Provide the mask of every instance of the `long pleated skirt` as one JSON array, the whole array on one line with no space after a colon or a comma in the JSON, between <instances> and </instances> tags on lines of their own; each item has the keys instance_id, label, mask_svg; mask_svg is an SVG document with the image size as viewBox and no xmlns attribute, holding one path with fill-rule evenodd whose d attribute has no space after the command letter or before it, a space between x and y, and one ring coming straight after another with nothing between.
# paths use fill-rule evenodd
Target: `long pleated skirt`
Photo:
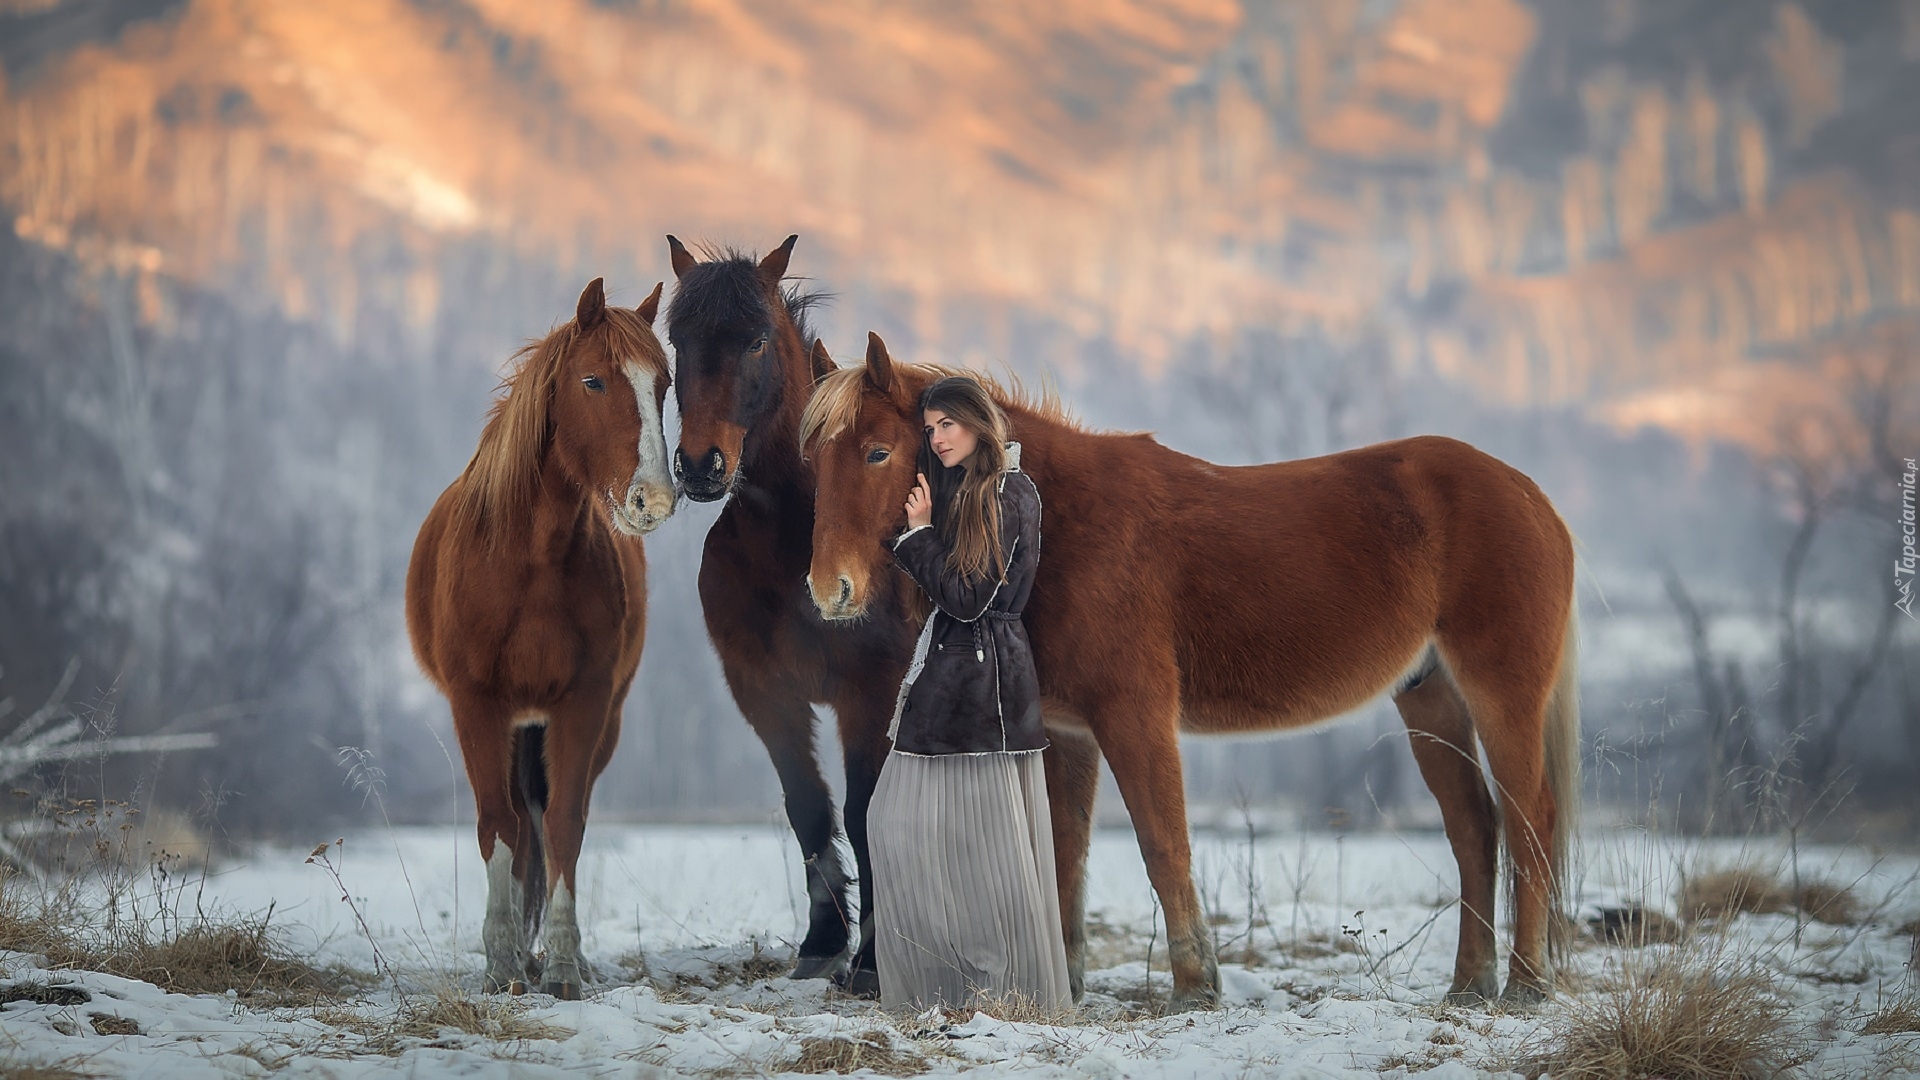
<instances>
[{"instance_id":1,"label":"long pleated skirt","mask_svg":"<svg viewBox=\"0 0 1920 1080\"><path fill-rule=\"evenodd\" d=\"M876 955L882 1002L885 1007L969 1006L982 996L1005 1001L1016 996L1048 1011L1071 1007L1042 753L1032 752L924 756L892 752L881 773L868 812L870 850L874 876Z\"/></svg>"}]
</instances>

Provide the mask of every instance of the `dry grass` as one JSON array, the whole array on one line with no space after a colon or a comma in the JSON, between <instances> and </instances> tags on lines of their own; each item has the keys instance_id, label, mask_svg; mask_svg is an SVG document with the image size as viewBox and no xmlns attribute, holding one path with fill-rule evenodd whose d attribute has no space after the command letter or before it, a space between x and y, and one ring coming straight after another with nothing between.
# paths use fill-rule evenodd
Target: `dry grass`
<instances>
[{"instance_id":1,"label":"dry grass","mask_svg":"<svg viewBox=\"0 0 1920 1080\"><path fill-rule=\"evenodd\" d=\"M905 1077L921 1075L931 1067L925 1058L909 1051L895 1049L884 1032L870 1030L853 1039L837 1037L810 1037L802 1039L800 1056L780 1071L808 1074L836 1073L844 1076L868 1068L884 1076Z\"/></svg>"},{"instance_id":2,"label":"dry grass","mask_svg":"<svg viewBox=\"0 0 1920 1080\"><path fill-rule=\"evenodd\" d=\"M1920 1033L1920 998L1907 997L1886 1006L1871 1016L1859 1032L1863 1035L1891 1035Z\"/></svg>"},{"instance_id":3,"label":"dry grass","mask_svg":"<svg viewBox=\"0 0 1920 1080\"><path fill-rule=\"evenodd\" d=\"M449 1031L480 1037L502 1045L541 1040L565 1040L575 1033L525 1016L534 1006L499 997L475 997L454 989L443 989L432 995L405 999L394 1013L368 1013L346 1007L320 1007L306 1013L311 1019L332 1031L303 1051L328 1058L365 1054L396 1056L416 1047L445 1039ZM339 1038L338 1032L358 1037L346 1042L328 1041Z\"/></svg>"},{"instance_id":4,"label":"dry grass","mask_svg":"<svg viewBox=\"0 0 1920 1080\"><path fill-rule=\"evenodd\" d=\"M52 1062L38 1062L13 1059L0 1059L0 1078L7 1080L92 1080L100 1074L89 1069L82 1063L74 1061Z\"/></svg>"},{"instance_id":5,"label":"dry grass","mask_svg":"<svg viewBox=\"0 0 1920 1080\"><path fill-rule=\"evenodd\" d=\"M1862 907L1852 889L1823 882L1803 884L1799 894L1799 907L1810 918L1832 925L1857 925L1862 919Z\"/></svg>"},{"instance_id":6,"label":"dry grass","mask_svg":"<svg viewBox=\"0 0 1920 1080\"><path fill-rule=\"evenodd\" d=\"M441 991L430 998L408 1001L390 1031L400 1038L436 1039L447 1028L499 1042L549 1039L562 1040L573 1036L573 1032L527 1018L524 1014L527 1008L509 1000L496 997L474 997L454 991Z\"/></svg>"},{"instance_id":7,"label":"dry grass","mask_svg":"<svg viewBox=\"0 0 1920 1080\"><path fill-rule=\"evenodd\" d=\"M1688 951L1629 968L1610 991L1585 998L1562 998L1537 1037L1521 1045L1518 1061L1508 1065L1531 1077L1550 1074L1557 1080L1614 1080L1633 1077L1661 1077L1670 1080L1717 1080L1771 1077L1805 1058L1803 1034L1787 1022L1788 1005L1776 994L1772 976L1759 966L1730 964L1718 955Z\"/></svg>"},{"instance_id":8,"label":"dry grass","mask_svg":"<svg viewBox=\"0 0 1920 1080\"><path fill-rule=\"evenodd\" d=\"M1778 914L1795 912L1796 907L1809 918L1835 925L1852 925L1860 918L1860 904L1851 889L1823 882L1804 883L1797 894L1775 874L1759 867L1748 866L1714 871L1690 877L1683 884L1678 902L1683 919L1723 919L1738 914Z\"/></svg>"},{"instance_id":9,"label":"dry grass","mask_svg":"<svg viewBox=\"0 0 1920 1080\"><path fill-rule=\"evenodd\" d=\"M89 1022L95 1033L104 1036L123 1036L144 1034L138 1023L132 1019L104 1013L96 1013L89 1016Z\"/></svg>"},{"instance_id":10,"label":"dry grass","mask_svg":"<svg viewBox=\"0 0 1920 1080\"><path fill-rule=\"evenodd\" d=\"M983 1013L992 1018L1006 1022L1062 1026L1071 1025L1080 1019L1079 1011L1072 1006L1056 1007L1042 1005L1031 995L1016 991L976 993L969 1003L966 1011Z\"/></svg>"},{"instance_id":11,"label":"dry grass","mask_svg":"<svg viewBox=\"0 0 1920 1080\"><path fill-rule=\"evenodd\" d=\"M161 927L146 921L123 920L103 926L56 904L30 905L8 896L0 899L0 948L44 955L53 968L97 971L147 982L176 993L223 993L230 989L243 996L285 1001L305 1001L337 996L359 984L359 977L338 968L321 968L294 954L265 919L241 918L226 922L204 919Z\"/></svg>"}]
</instances>

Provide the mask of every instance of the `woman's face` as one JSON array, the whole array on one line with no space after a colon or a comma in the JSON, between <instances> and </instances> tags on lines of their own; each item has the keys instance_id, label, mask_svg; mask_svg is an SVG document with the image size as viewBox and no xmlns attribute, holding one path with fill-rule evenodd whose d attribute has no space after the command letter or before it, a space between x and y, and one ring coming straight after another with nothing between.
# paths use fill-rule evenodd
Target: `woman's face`
<instances>
[{"instance_id":1,"label":"woman's face","mask_svg":"<svg viewBox=\"0 0 1920 1080\"><path fill-rule=\"evenodd\" d=\"M944 467L950 468L960 464L969 458L977 447L978 436L967 427L938 409L926 409L923 413L926 434L932 449Z\"/></svg>"}]
</instances>

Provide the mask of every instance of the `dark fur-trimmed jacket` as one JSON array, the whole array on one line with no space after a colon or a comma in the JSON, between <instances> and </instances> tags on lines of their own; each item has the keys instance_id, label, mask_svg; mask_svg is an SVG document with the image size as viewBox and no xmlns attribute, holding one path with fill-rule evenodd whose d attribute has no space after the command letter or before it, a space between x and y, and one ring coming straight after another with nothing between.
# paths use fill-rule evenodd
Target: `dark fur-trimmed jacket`
<instances>
[{"instance_id":1,"label":"dark fur-trimmed jacket","mask_svg":"<svg viewBox=\"0 0 1920 1080\"><path fill-rule=\"evenodd\" d=\"M1019 445L1009 444L1007 471L999 479L998 491L1005 581L970 581L948 568L949 549L932 526L908 530L894 542L894 559L931 597L935 608L923 630L897 702L892 732L897 752L928 755L1039 750L1046 747L1033 654L1021 615L1032 588L1040 551L1041 500L1035 484L1019 468Z\"/></svg>"}]
</instances>

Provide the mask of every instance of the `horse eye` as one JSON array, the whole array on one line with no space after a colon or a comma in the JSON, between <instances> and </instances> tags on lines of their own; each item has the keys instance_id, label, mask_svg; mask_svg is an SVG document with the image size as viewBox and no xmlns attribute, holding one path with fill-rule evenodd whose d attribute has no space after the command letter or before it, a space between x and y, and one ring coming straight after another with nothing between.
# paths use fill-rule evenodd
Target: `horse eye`
<instances>
[{"instance_id":1,"label":"horse eye","mask_svg":"<svg viewBox=\"0 0 1920 1080\"><path fill-rule=\"evenodd\" d=\"M866 459L869 464L877 464L885 462L890 457L890 451L885 448L875 448L869 452Z\"/></svg>"},{"instance_id":2,"label":"horse eye","mask_svg":"<svg viewBox=\"0 0 1920 1080\"><path fill-rule=\"evenodd\" d=\"M605 391L605 385L601 379L596 375L588 375L582 379L584 385L590 392L599 393Z\"/></svg>"},{"instance_id":3,"label":"horse eye","mask_svg":"<svg viewBox=\"0 0 1920 1080\"><path fill-rule=\"evenodd\" d=\"M763 353L768 342L767 337L762 337L755 342L749 349L749 355L757 356Z\"/></svg>"}]
</instances>

